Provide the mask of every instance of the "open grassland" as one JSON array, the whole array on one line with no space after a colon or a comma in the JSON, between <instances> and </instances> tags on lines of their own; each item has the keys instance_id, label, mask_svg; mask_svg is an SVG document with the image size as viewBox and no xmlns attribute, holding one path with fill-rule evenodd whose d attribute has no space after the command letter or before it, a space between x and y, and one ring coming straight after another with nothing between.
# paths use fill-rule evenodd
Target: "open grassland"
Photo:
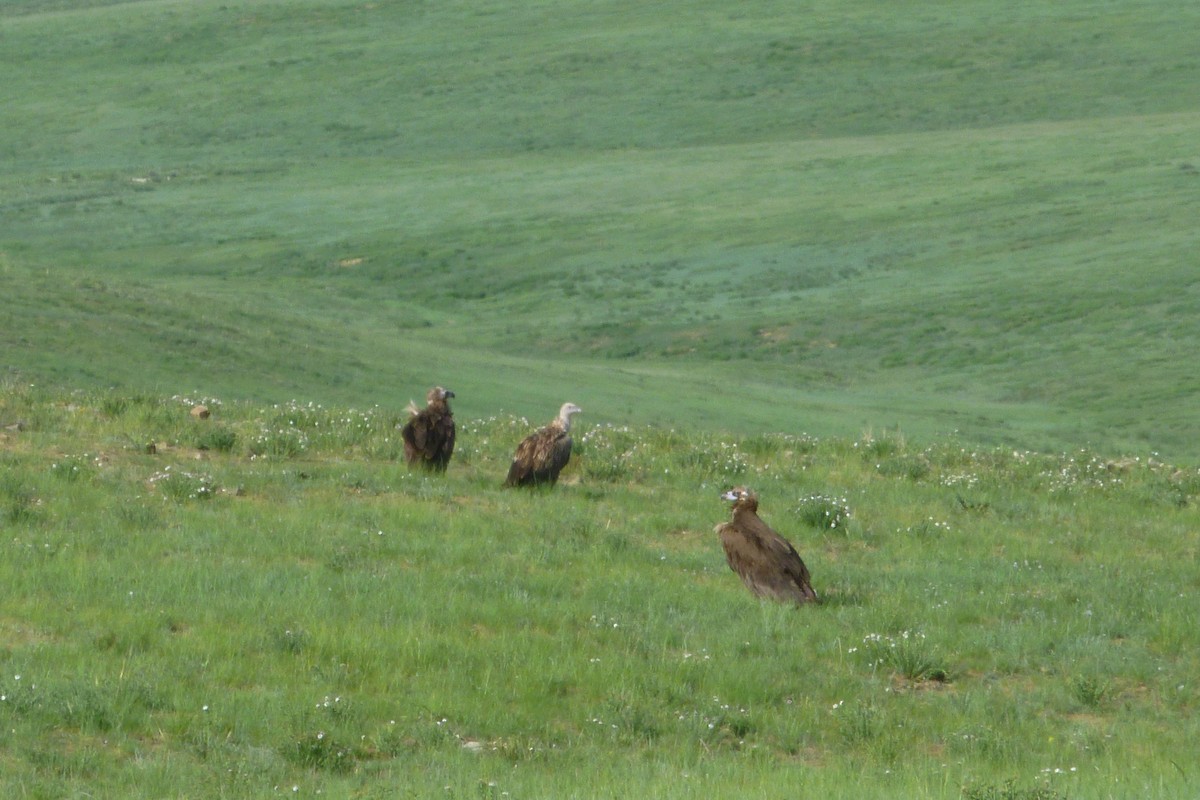
<instances>
[{"instance_id":1,"label":"open grassland","mask_svg":"<svg viewBox=\"0 0 1200 800\"><path fill-rule=\"evenodd\" d=\"M459 390L462 411L476 418L579 401L595 421L771 432L798 425L821 435L853 436L865 426L1046 450L1088 447L1196 460L1195 410L1200 384L1190 356L1200 349L1200 278L1195 268L1200 182L1200 62L1194 53L1200 6L1168 0L1117 2L774 2L336 2L10 0L3 4L0 97L0 345L6 370L28 382L282 401L294 397L351 405L393 405L437 382Z\"/></svg>"},{"instance_id":2,"label":"open grassland","mask_svg":"<svg viewBox=\"0 0 1200 800\"><path fill-rule=\"evenodd\" d=\"M0 794L4 797L814 797L1035 800L1198 797L1200 641L1198 374L1200 279L1195 262L1200 185L1200 5L1164 0L751 2L203 0L8 0L0 5L0 652ZM807 559L825 604L797 610L754 601L725 566L712 526L727 517L717 493L737 482L759 490L763 514ZM527 494L499 489L513 445L567 399L585 407L574 461L557 491ZM399 460L401 407L436 381L459 393L460 445L446 477L412 476ZM208 421L187 415L194 399L214 408Z\"/></svg>"},{"instance_id":3,"label":"open grassland","mask_svg":"<svg viewBox=\"0 0 1200 800\"><path fill-rule=\"evenodd\" d=\"M212 418L192 419L190 399L115 392L60 394L9 384L0 395L0 793L7 797L598 797L1093 798L1194 798L1200 791L1193 750L1200 731L1200 574L1197 570L1200 470L1079 450L1060 455L968 446L952 438L918 444L889 433L814 438L799 427L765 435L733 435L639 426L581 425L575 457L557 490L533 493L499 489L512 448L531 424L515 417L460 418L459 448L445 477L412 476L399 460L398 409L209 402ZM797 609L758 602L726 567L712 527L728 514L716 494L734 482L759 490L764 518L793 541L810 565L823 605Z\"/></svg>"}]
</instances>

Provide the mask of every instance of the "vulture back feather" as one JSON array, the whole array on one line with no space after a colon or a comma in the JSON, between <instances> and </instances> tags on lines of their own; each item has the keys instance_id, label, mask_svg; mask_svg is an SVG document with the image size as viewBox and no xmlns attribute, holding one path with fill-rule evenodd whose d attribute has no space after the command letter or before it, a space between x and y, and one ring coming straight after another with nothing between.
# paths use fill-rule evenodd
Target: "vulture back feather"
<instances>
[{"instance_id":1,"label":"vulture back feather","mask_svg":"<svg viewBox=\"0 0 1200 800\"><path fill-rule=\"evenodd\" d=\"M554 485L561 471L568 463L573 443L570 434L571 416L583 410L569 401L561 407L559 414L551 423L525 438L518 446L505 481L504 486L523 486Z\"/></svg>"},{"instance_id":2,"label":"vulture back feather","mask_svg":"<svg viewBox=\"0 0 1200 800\"><path fill-rule=\"evenodd\" d=\"M409 465L437 472L444 472L452 456L456 435L456 426L447 401L456 395L452 392L439 386L431 388L427 395L427 406L421 410L411 403L408 408L410 418L401 431L406 459Z\"/></svg>"},{"instance_id":3,"label":"vulture back feather","mask_svg":"<svg viewBox=\"0 0 1200 800\"><path fill-rule=\"evenodd\" d=\"M732 520L716 527L725 552L728 564L752 593L759 597L799 604L819 601L812 587L809 570L793 546L758 517L757 512L758 503L756 494L743 487L736 487L721 497L732 502Z\"/></svg>"}]
</instances>

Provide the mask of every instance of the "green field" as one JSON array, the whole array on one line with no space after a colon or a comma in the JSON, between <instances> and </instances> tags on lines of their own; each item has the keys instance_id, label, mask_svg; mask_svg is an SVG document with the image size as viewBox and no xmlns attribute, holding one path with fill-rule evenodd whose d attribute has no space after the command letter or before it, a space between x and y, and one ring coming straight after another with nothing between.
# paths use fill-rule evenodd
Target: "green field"
<instances>
[{"instance_id":1,"label":"green field","mask_svg":"<svg viewBox=\"0 0 1200 800\"><path fill-rule=\"evenodd\" d=\"M1165 0L1032 2L831 0L651 3L483 0L6 0L0 4L0 700L0 795L16 797L787 797L1033 799L1197 797L1197 545L1200 251L1200 5ZM827 604L797 611L756 603L725 567L712 527L727 514L716 494L735 481L759 490L766 519L797 543ZM575 462L559 490L529 496L498 489L514 444L568 399L584 407ZM396 429L406 403L436 383L455 390L461 445L444 480L411 475L403 466ZM204 424L186 414L195 400L217 412Z\"/></svg>"},{"instance_id":2,"label":"green field","mask_svg":"<svg viewBox=\"0 0 1200 800\"><path fill-rule=\"evenodd\" d=\"M0 428L0 585L0 794L6 797L697 797L961 798L967 800L1195 797L1200 615L1197 526L1200 473L1154 460L911 444L893 434L846 439L774 434L742 437L596 425L579 431L575 456L555 491L502 490L509 455L529 424L512 417L460 421L460 445L445 477L412 476L400 461L395 414L306 404L216 406L206 422L190 418L191 399L13 389L0 400L0 420L21 419L20 429ZM823 605L798 609L756 601L727 568L712 526L728 517L717 493L734 482L758 489L764 518L793 540L810 566Z\"/></svg>"},{"instance_id":3,"label":"green field","mask_svg":"<svg viewBox=\"0 0 1200 800\"><path fill-rule=\"evenodd\" d=\"M1200 347L1200 274L1195 271L1200 69L1192 44L1200 9L1184 3L915 3L688 3L649 8L640 3L192 2L73 3L11 0L4 5L0 199L0 340L7 370L21 381L285 402L292 399L397 407L435 382L456 388L464 412L548 415L566 398L583 405L593 421L852 435L869 426L1050 450L1080 447L1197 458L1194 410L1200 383L1188 357Z\"/></svg>"}]
</instances>

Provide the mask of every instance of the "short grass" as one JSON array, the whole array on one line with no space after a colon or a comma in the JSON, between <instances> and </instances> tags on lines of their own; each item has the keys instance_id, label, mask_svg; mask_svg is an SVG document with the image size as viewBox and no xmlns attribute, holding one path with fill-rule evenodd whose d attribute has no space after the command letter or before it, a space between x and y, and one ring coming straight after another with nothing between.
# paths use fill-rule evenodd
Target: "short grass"
<instances>
[{"instance_id":1,"label":"short grass","mask_svg":"<svg viewBox=\"0 0 1200 800\"><path fill-rule=\"evenodd\" d=\"M0 584L0 794L17 797L658 797L1050 798L1195 796L1200 610L1196 565L1200 471L1152 459L973 447L953 438L916 442L889 431L821 438L801 432L747 435L642 426L580 425L574 460L555 491L526 493L500 489L510 450L532 423L515 417L460 418L460 445L445 477L412 475L398 458L398 407L358 409L299 401L274 405L106 391L63 393L9 383L0 396ZM799 609L757 602L727 569L712 527L728 514L717 493L734 482L759 490L764 518L792 540L810 565L823 605ZM188 414L198 399L213 409L207 421Z\"/></svg>"},{"instance_id":2,"label":"short grass","mask_svg":"<svg viewBox=\"0 0 1200 800\"><path fill-rule=\"evenodd\" d=\"M19 797L796 797L1021 799L1197 796L1197 496L1194 353L1200 344L1195 211L1200 202L1198 7L1176 2L709 2L342 2L338 0L7 0L0 16L0 574L0 795ZM805 554L826 604L801 611L755 602L725 567L711 527L727 515L716 494L735 481L760 491L764 515ZM566 483L553 492L523 495L498 489L514 442L568 398L586 409ZM445 478L411 476L398 459L400 408L436 381L457 390L461 446ZM186 413L199 400L215 410L205 422Z\"/></svg>"},{"instance_id":3,"label":"short grass","mask_svg":"<svg viewBox=\"0 0 1200 800\"><path fill-rule=\"evenodd\" d=\"M597 421L766 432L801 428L851 437L867 426L1043 450L1085 447L1196 459L1193 411L1200 387L1189 357L1200 346L1195 211L1200 202L1197 7L1168 0L1135 3L833 2L539 3L287 2L13 0L2 5L0 152L0 343L5 371L31 383L278 401L303 398L350 406L393 405L437 382L456 388L469 415L546 413L571 398Z\"/></svg>"}]
</instances>

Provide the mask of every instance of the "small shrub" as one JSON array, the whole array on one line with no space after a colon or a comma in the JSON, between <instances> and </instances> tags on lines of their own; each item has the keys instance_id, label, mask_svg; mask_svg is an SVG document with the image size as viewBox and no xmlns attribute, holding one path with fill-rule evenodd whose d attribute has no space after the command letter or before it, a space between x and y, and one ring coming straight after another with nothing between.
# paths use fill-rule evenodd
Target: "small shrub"
<instances>
[{"instance_id":1,"label":"small shrub","mask_svg":"<svg viewBox=\"0 0 1200 800\"><path fill-rule=\"evenodd\" d=\"M150 483L159 489L166 498L179 502L210 499L214 496L216 488L211 476L193 473L181 470L172 470L169 466L163 471L156 474L150 478Z\"/></svg>"},{"instance_id":2,"label":"small shrub","mask_svg":"<svg viewBox=\"0 0 1200 800\"><path fill-rule=\"evenodd\" d=\"M618 482L631 480L638 474L634 464L646 449L646 442L629 427L594 426L582 434L577 441L577 454L580 459L584 476L590 480L606 482Z\"/></svg>"},{"instance_id":3,"label":"small shrub","mask_svg":"<svg viewBox=\"0 0 1200 800\"><path fill-rule=\"evenodd\" d=\"M610 697L603 705L598 713L588 721L608 734L616 741L624 743L648 743L657 740L662 732L659 726L659 720L648 710L625 695Z\"/></svg>"},{"instance_id":4,"label":"small shrub","mask_svg":"<svg viewBox=\"0 0 1200 800\"><path fill-rule=\"evenodd\" d=\"M334 719L344 717L349 715L351 705L348 700L340 695L326 696L315 705L316 711Z\"/></svg>"},{"instance_id":5,"label":"small shrub","mask_svg":"<svg viewBox=\"0 0 1200 800\"><path fill-rule=\"evenodd\" d=\"M106 396L100 400L100 411L106 417L112 419L117 418L124 414L128 408L130 403L129 398L117 396Z\"/></svg>"},{"instance_id":6,"label":"small shrub","mask_svg":"<svg viewBox=\"0 0 1200 800\"><path fill-rule=\"evenodd\" d=\"M227 453L233 450L237 440L236 432L222 426L215 426L207 429L198 436L195 442L196 448L203 451L213 451Z\"/></svg>"},{"instance_id":7,"label":"small shrub","mask_svg":"<svg viewBox=\"0 0 1200 800\"><path fill-rule=\"evenodd\" d=\"M745 456L739 449L737 443L716 442L711 449L699 444L694 448L685 450L676 457L676 464L683 470L703 477L714 478L737 476L746 473L750 466Z\"/></svg>"},{"instance_id":8,"label":"small shrub","mask_svg":"<svg viewBox=\"0 0 1200 800\"><path fill-rule=\"evenodd\" d=\"M599 542L607 552L614 555L622 553L630 549L632 544L628 536L622 532L616 531L608 531L600 538Z\"/></svg>"},{"instance_id":9,"label":"small shrub","mask_svg":"<svg viewBox=\"0 0 1200 800\"><path fill-rule=\"evenodd\" d=\"M867 431L855 445L862 453L864 458L878 459L895 455L904 451L907 446L904 437L898 433L885 433L878 435Z\"/></svg>"},{"instance_id":10,"label":"small shrub","mask_svg":"<svg viewBox=\"0 0 1200 800\"><path fill-rule=\"evenodd\" d=\"M338 545L334 551L326 562L328 567L331 571L339 574L348 571L353 570L361 559L361 553L359 549L354 547L343 545Z\"/></svg>"},{"instance_id":11,"label":"small shrub","mask_svg":"<svg viewBox=\"0 0 1200 800\"><path fill-rule=\"evenodd\" d=\"M353 748L336 741L333 735L323 730L319 730L313 733L306 734L294 741L284 754L289 761L305 768L341 773L352 772L358 758Z\"/></svg>"},{"instance_id":12,"label":"small shrub","mask_svg":"<svg viewBox=\"0 0 1200 800\"><path fill-rule=\"evenodd\" d=\"M426 749L436 749L459 744L460 739L452 730L449 722L446 718L413 720L399 723L391 722L384 731L373 738L373 745L380 754L389 757L395 757L405 752Z\"/></svg>"},{"instance_id":13,"label":"small shrub","mask_svg":"<svg viewBox=\"0 0 1200 800\"><path fill-rule=\"evenodd\" d=\"M302 431L289 427L275 428L264 427L250 442L248 448L250 455L254 457L279 457L288 458L297 456L304 452L309 446L309 437Z\"/></svg>"},{"instance_id":14,"label":"small shrub","mask_svg":"<svg viewBox=\"0 0 1200 800\"><path fill-rule=\"evenodd\" d=\"M787 442L783 436L763 434L744 438L740 443L742 448L747 452L759 458L774 457L784 450Z\"/></svg>"},{"instance_id":15,"label":"small shrub","mask_svg":"<svg viewBox=\"0 0 1200 800\"><path fill-rule=\"evenodd\" d=\"M294 655L302 652L307 648L310 638L306 631L299 629L286 629L272 634L272 642L278 651Z\"/></svg>"},{"instance_id":16,"label":"small shrub","mask_svg":"<svg viewBox=\"0 0 1200 800\"><path fill-rule=\"evenodd\" d=\"M852 513L844 497L840 498L828 495L816 494L802 499L794 512L807 524L818 529L825 530L844 529Z\"/></svg>"},{"instance_id":17,"label":"small shrub","mask_svg":"<svg viewBox=\"0 0 1200 800\"><path fill-rule=\"evenodd\" d=\"M86 456L67 456L51 464L50 474L57 479L65 482L72 483L92 474L94 467L90 459Z\"/></svg>"},{"instance_id":18,"label":"small shrub","mask_svg":"<svg viewBox=\"0 0 1200 800\"><path fill-rule=\"evenodd\" d=\"M932 470L927 458L921 455L914 456L905 454L883 459L877 463L876 468L880 475L887 477L893 477L904 478L915 482L926 478Z\"/></svg>"},{"instance_id":19,"label":"small shrub","mask_svg":"<svg viewBox=\"0 0 1200 800\"><path fill-rule=\"evenodd\" d=\"M1109 687L1107 683L1092 676L1077 676L1072 683L1072 692L1075 698L1079 703L1088 708L1097 708L1108 695Z\"/></svg>"},{"instance_id":20,"label":"small shrub","mask_svg":"<svg viewBox=\"0 0 1200 800\"><path fill-rule=\"evenodd\" d=\"M861 652L871 670L883 667L914 681L929 680L943 682L948 680L948 672L927 644L925 633L905 631L896 636L871 633L865 636L861 647L851 648L850 652Z\"/></svg>"},{"instance_id":21,"label":"small shrub","mask_svg":"<svg viewBox=\"0 0 1200 800\"><path fill-rule=\"evenodd\" d=\"M584 460L582 470L585 476L589 481L618 482L628 479L630 472L624 458L619 454L607 453L597 453Z\"/></svg>"},{"instance_id":22,"label":"small shrub","mask_svg":"<svg viewBox=\"0 0 1200 800\"><path fill-rule=\"evenodd\" d=\"M6 674L0 681L0 701L3 705L4 710L18 716L25 716L44 708L46 701L46 693L44 689L39 689L35 682L28 680L22 681L21 674L10 675Z\"/></svg>"},{"instance_id":23,"label":"small shrub","mask_svg":"<svg viewBox=\"0 0 1200 800\"><path fill-rule=\"evenodd\" d=\"M874 705L866 704L860 702L850 708L846 709L839 703L834 709L838 722L837 726L838 732L845 743L852 746L865 744L878 738L881 732L880 712Z\"/></svg>"}]
</instances>

